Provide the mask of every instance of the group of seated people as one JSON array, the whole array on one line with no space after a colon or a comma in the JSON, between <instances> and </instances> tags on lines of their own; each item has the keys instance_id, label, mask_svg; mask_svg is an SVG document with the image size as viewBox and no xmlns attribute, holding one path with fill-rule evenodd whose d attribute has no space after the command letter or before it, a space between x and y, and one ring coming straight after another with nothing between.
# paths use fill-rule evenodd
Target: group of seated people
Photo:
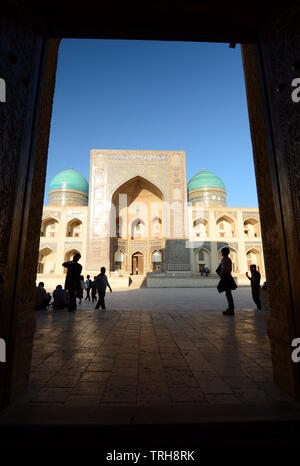
<instances>
[{"instance_id":1,"label":"group of seated people","mask_svg":"<svg viewBox=\"0 0 300 466\"><path fill-rule=\"evenodd\" d=\"M40 310L47 309L51 301L51 295L44 287L44 283L40 282L36 288L36 293L35 310ZM67 306L67 296L66 292L61 285L57 285L55 290L53 292L53 301L51 304L54 309L65 309Z\"/></svg>"}]
</instances>

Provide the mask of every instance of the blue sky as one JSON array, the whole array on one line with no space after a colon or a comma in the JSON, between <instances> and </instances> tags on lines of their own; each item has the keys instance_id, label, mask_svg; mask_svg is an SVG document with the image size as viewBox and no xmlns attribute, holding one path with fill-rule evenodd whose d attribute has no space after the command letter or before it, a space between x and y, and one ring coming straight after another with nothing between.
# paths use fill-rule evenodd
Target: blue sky
<instances>
[{"instance_id":1,"label":"blue sky","mask_svg":"<svg viewBox=\"0 0 300 466\"><path fill-rule=\"evenodd\" d=\"M63 40L60 46L49 147L46 190L52 177L59 171L71 167L76 169L89 179L89 153L91 148L161 150L182 150L186 151L187 173L188 179L204 167L220 176L226 185L228 206L257 207L257 197L240 47L231 50L227 44L105 40Z\"/></svg>"}]
</instances>

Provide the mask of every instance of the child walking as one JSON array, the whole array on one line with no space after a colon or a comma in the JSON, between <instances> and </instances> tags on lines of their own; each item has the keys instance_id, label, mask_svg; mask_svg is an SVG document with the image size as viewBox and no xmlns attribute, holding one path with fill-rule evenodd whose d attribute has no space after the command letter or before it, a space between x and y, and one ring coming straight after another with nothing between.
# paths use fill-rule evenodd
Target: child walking
<instances>
[{"instance_id":1,"label":"child walking","mask_svg":"<svg viewBox=\"0 0 300 466\"><path fill-rule=\"evenodd\" d=\"M92 303L93 301L93 304L96 299L97 290L96 285L96 278L98 277L94 276L94 278L92 282Z\"/></svg>"},{"instance_id":2,"label":"child walking","mask_svg":"<svg viewBox=\"0 0 300 466\"><path fill-rule=\"evenodd\" d=\"M246 275L249 280L250 280L251 284L252 294L253 301L254 301L256 305L258 310L261 310L260 291L260 284L261 276L258 270L257 269L255 264L251 264L250 267L251 276L250 277L247 271Z\"/></svg>"},{"instance_id":3,"label":"child walking","mask_svg":"<svg viewBox=\"0 0 300 466\"><path fill-rule=\"evenodd\" d=\"M112 291L106 275L106 271L105 267L101 267L101 269L100 274L96 277L95 282L96 280L96 286L98 294L98 301L96 305L95 309L99 309L100 307L104 310L106 309L105 304L105 298L106 288L109 287L111 293Z\"/></svg>"}]
</instances>

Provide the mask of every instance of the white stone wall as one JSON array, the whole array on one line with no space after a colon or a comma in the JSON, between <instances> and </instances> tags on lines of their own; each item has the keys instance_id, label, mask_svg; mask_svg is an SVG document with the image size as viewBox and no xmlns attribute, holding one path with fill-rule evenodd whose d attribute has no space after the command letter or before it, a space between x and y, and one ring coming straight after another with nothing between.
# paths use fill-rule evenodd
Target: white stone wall
<instances>
[{"instance_id":1,"label":"white stone wall","mask_svg":"<svg viewBox=\"0 0 300 466\"><path fill-rule=\"evenodd\" d=\"M65 275L61 264L65 261L66 253L72 249L80 251L84 276L89 273L92 277L98 273L101 265L110 270L110 248L112 244L109 237L110 233L109 223L110 219L111 200L114 192L124 183L137 176L145 178L159 189L163 195L166 206L163 216L162 237L154 241L150 239L144 241L145 245L140 245L141 252L145 255L145 272L151 271L151 253L158 248L157 243L162 244L165 271L171 270L180 273L180 262L184 263L181 271L189 275L199 274L199 264L206 264L213 275L220 261L220 249L227 244L233 251L231 257L236 256L236 270L234 275L243 283L248 266L246 252L251 249L260 253L260 272L264 278L264 269L262 245L260 234L259 213L257 208L235 208L224 206L202 207L194 203L187 204L187 195L185 153L181 151L124 151L91 150L89 206L45 206L43 210L43 221L52 218L56 225L46 229L50 234L40 239L40 250L50 254L51 265L43 268L50 273L38 273L36 281L43 281L52 289L58 284L64 284ZM80 237L67 237L67 225L73 218L82 221ZM126 262L128 271L132 251L128 243ZM204 257L200 259L197 251L203 249ZM201 223L194 229L194 222L199 218ZM244 221L248 221L246 227L248 237L245 233ZM116 241L130 242L129 238ZM223 230L221 223L221 217L224 221Z\"/></svg>"},{"instance_id":2,"label":"white stone wall","mask_svg":"<svg viewBox=\"0 0 300 466\"><path fill-rule=\"evenodd\" d=\"M244 232L244 224L245 220L250 219L257 222L259 233L260 231L259 212L257 208L233 208L228 207L206 208L202 209L194 205L190 205L188 209L189 227L189 242L192 273L199 273L199 264L195 251L202 249L206 252L206 258L209 257L209 263L207 264L211 272L214 273L219 263L220 248L227 245L236 251L238 269L233 275L242 278L248 269L247 258L246 254L248 250L253 249L257 251L260 255L260 272L264 278L265 272L263 258L262 242L260 233L255 237L249 237ZM208 222L208 234L202 237L196 237L193 225L193 222L198 218L206 219ZM231 219L233 223L233 236L230 230L224 230L224 236L220 237L220 230L217 223L219 219L225 217Z\"/></svg>"},{"instance_id":3,"label":"white stone wall","mask_svg":"<svg viewBox=\"0 0 300 466\"><path fill-rule=\"evenodd\" d=\"M187 200L186 173L185 153L181 151L171 151L111 150L93 149L91 153L89 206L87 260L86 268L90 271L95 270L99 263L103 264L108 270L110 266L110 214L112 197L115 191L126 182L137 177L142 177L157 187L163 195L164 201L166 207L163 215L164 223L163 227L165 239L179 240L186 239L185 220L185 207ZM145 270L150 270L149 257L149 251L145 251ZM174 262L175 258L170 257L170 262ZM128 251L129 255L133 251Z\"/></svg>"},{"instance_id":4,"label":"white stone wall","mask_svg":"<svg viewBox=\"0 0 300 466\"><path fill-rule=\"evenodd\" d=\"M68 206L64 207L54 206L44 206L43 211L42 222L48 219L55 219L57 222L57 226L55 230L56 236L40 237L40 251L47 250L45 251L52 250L55 254L55 268L53 273L37 273L37 282L42 281L51 289L55 288L57 284L64 285L65 275L62 265L68 252L72 250L77 250L81 253L81 258L80 262L83 266L83 274L86 274L87 238L87 230L88 206ZM82 223L80 237L67 237L67 227L69 222L74 219L79 219Z\"/></svg>"}]
</instances>

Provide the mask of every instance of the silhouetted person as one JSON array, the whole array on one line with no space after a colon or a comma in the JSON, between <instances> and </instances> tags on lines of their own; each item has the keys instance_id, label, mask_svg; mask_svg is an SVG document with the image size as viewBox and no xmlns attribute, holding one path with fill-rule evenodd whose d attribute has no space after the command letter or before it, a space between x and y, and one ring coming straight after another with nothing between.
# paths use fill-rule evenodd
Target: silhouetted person
<instances>
[{"instance_id":1,"label":"silhouetted person","mask_svg":"<svg viewBox=\"0 0 300 466\"><path fill-rule=\"evenodd\" d=\"M90 292L92 285L92 280L90 279L90 275L87 275L87 279L85 283L86 285L86 296L85 300L89 300L90 302Z\"/></svg>"},{"instance_id":2,"label":"silhouetted person","mask_svg":"<svg viewBox=\"0 0 300 466\"><path fill-rule=\"evenodd\" d=\"M208 267L206 265L205 270L206 277L208 277L209 271Z\"/></svg>"},{"instance_id":3,"label":"silhouetted person","mask_svg":"<svg viewBox=\"0 0 300 466\"><path fill-rule=\"evenodd\" d=\"M56 288L53 293L53 301L52 305L54 309L65 309L67 306L67 296L66 292L62 287L61 285L57 285Z\"/></svg>"},{"instance_id":4,"label":"silhouetted person","mask_svg":"<svg viewBox=\"0 0 300 466\"><path fill-rule=\"evenodd\" d=\"M50 293L47 293L44 287L44 283L40 282L36 288L35 311L36 310L41 310L46 309L49 304L51 300L51 296Z\"/></svg>"},{"instance_id":5,"label":"silhouetted person","mask_svg":"<svg viewBox=\"0 0 300 466\"><path fill-rule=\"evenodd\" d=\"M99 309L100 307L104 310L106 309L105 304L105 296L107 286L110 290L111 293L113 291L112 290L108 281L107 277L105 273L106 271L105 267L101 267L101 269L100 273L96 278L96 286L98 294L98 301L96 305L95 309Z\"/></svg>"},{"instance_id":6,"label":"silhouetted person","mask_svg":"<svg viewBox=\"0 0 300 466\"><path fill-rule=\"evenodd\" d=\"M260 292L260 285L261 275L257 269L255 264L251 264L250 267L251 276L249 276L247 271L246 274L247 278L249 279L251 283L252 297L256 305L259 310L261 309Z\"/></svg>"},{"instance_id":7,"label":"silhouetted person","mask_svg":"<svg viewBox=\"0 0 300 466\"><path fill-rule=\"evenodd\" d=\"M86 284L83 275L80 275L80 290L79 288L76 294L76 298L80 299L79 300L80 305L81 304L83 297L83 292L86 288Z\"/></svg>"},{"instance_id":8,"label":"silhouetted person","mask_svg":"<svg viewBox=\"0 0 300 466\"><path fill-rule=\"evenodd\" d=\"M237 286L231 274L232 270L232 262L230 258L229 259L230 250L228 247L224 247L221 252L222 254L222 259L220 264L216 271L216 272L220 277L220 281L217 287L219 293L225 292L228 303L228 309L222 313L225 315L234 315L234 303L232 295L232 290L236 289Z\"/></svg>"},{"instance_id":9,"label":"silhouetted person","mask_svg":"<svg viewBox=\"0 0 300 466\"><path fill-rule=\"evenodd\" d=\"M96 279L97 277L95 276L93 281L92 282L92 302L94 302L96 298L97 291L96 284Z\"/></svg>"},{"instance_id":10,"label":"silhouetted person","mask_svg":"<svg viewBox=\"0 0 300 466\"><path fill-rule=\"evenodd\" d=\"M68 311L75 311L77 306L76 305L76 294L81 291L80 279L80 275L82 270L82 266L78 262L82 256L77 252L74 256L72 261L62 263L63 267L67 268L67 274L65 282L65 288L68 294Z\"/></svg>"}]
</instances>

